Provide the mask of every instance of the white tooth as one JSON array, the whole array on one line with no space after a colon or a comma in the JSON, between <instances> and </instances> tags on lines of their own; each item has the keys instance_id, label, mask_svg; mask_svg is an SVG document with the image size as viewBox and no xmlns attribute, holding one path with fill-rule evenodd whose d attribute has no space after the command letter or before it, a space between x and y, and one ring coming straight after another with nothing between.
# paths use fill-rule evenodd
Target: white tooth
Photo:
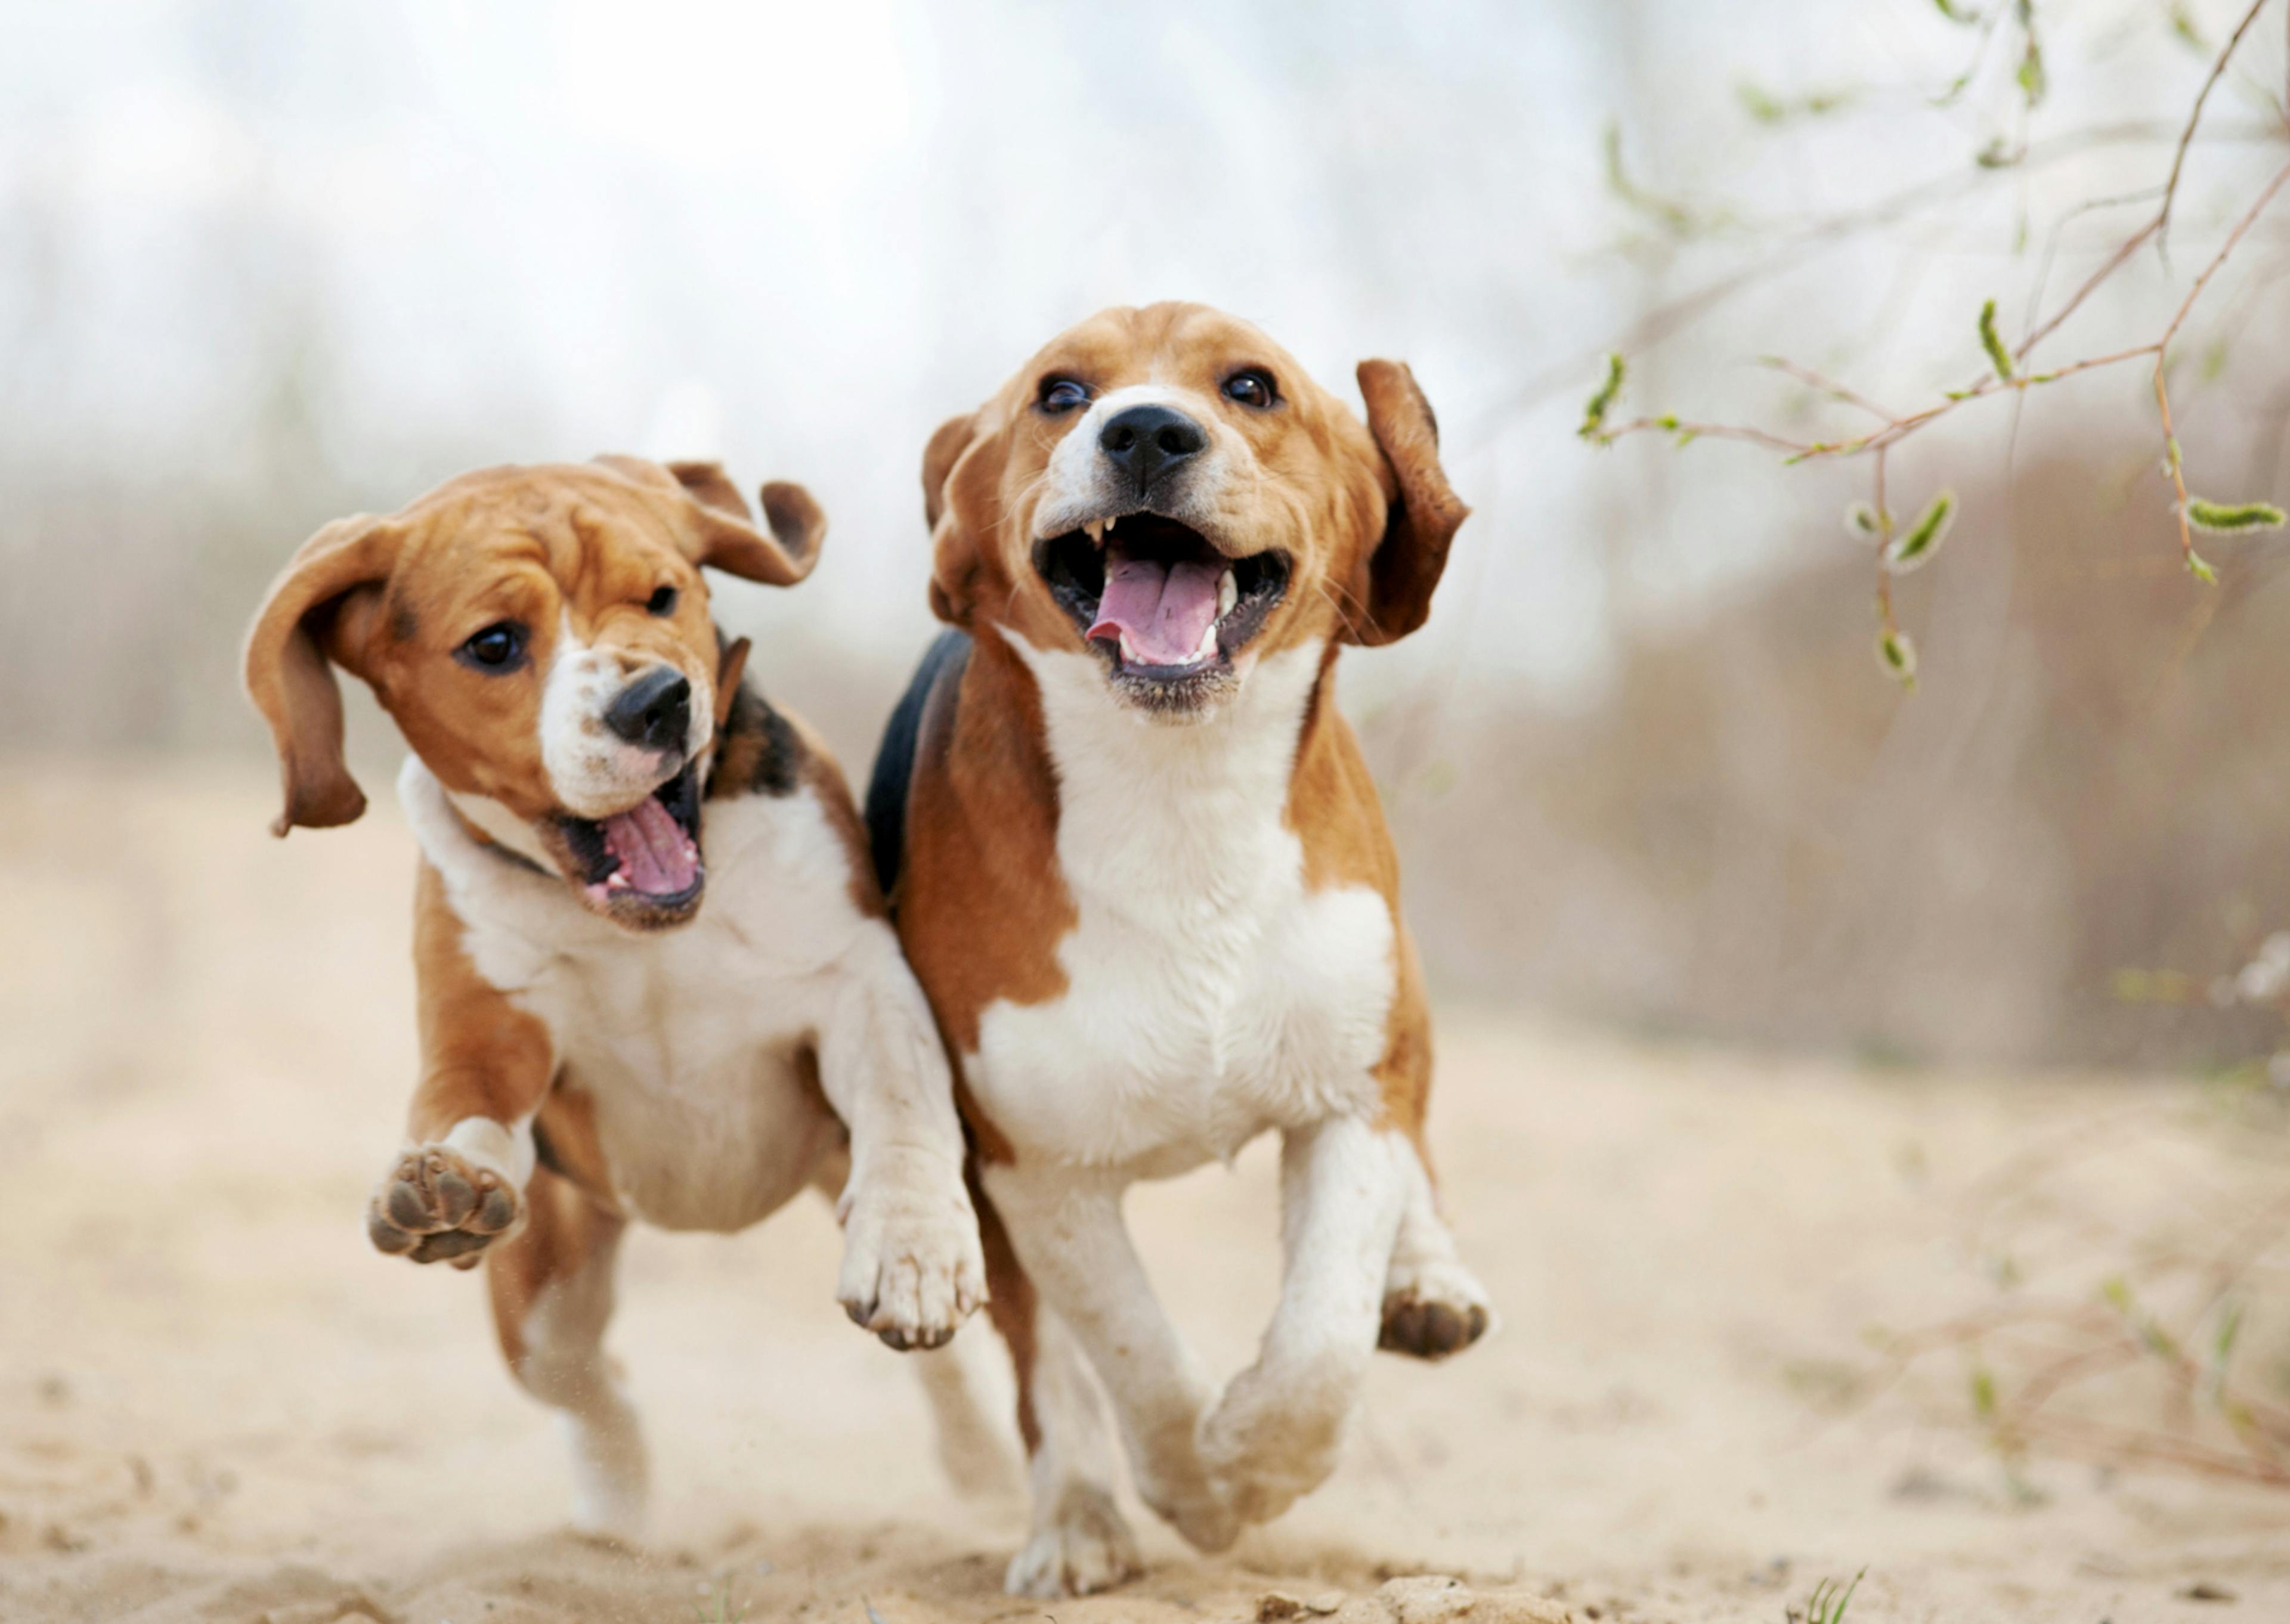
<instances>
[{"instance_id":1,"label":"white tooth","mask_svg":"<svg viewBox=\"0 0 2290 1624\"><path fill-rule=\"evenodd\" d=\"M1118 515L1105 520L1103 525L1104 531L1109 533L1117 524Z\"/></svg>"},{"instance_id":2,"label":"white tooth","mask_svg":"<svg viewBox=\"0 0 2290 1624\"><path fill-rule=\"evenodd\" d=\"M622 889L629 886L629 882L623 873L616 871L606 878L605 885L607 889Z\"/></svg>"},{"instance_id":3,"label":"white tooth","mask_svg":"<svg viewBox=\"0 0 2290 1624\"><path fill-rule=\"evenodd\" d=\"M1119 640L1119 650L1125 661L1132 663L1142 663L1141 658L1133 644L1128 632L1125 629L1121 633Z\"/></svg>"},{"instance_id":4,"label":"white tooth","mask_svg":"<svg viewBox=\"0 0 2290 1624\"><path fill-rule=\"evenodd\" d=\"M1107 524L1102 521L1094 519L1085 523L1084 530L1093 544L1102 546L1102 535Z\"/></svg>"},{"instance_id":5,"label":"white tooth","mask_svg":"<svg viewBox=\"0 0 2290 1624\"><path fill-rule=\"evenodd\" d=\"M1195 663L1210 659L1217 651L1216 628L1213 622L1205 628L1201 642L1191 658Z\"/></svg>"},{"instance_id":6,"label":"white tooth","mask_svg":"<svg viewBox=\"0 0 2290 1624\"><path fill-rule=\"evenodd\" d=\"M1234 573L1229 568L1221 573L1219 583L1217 604L1217 618L1221 620L1230 612L1237 603L1237 584Z\"/></svg>"}]
</instances>

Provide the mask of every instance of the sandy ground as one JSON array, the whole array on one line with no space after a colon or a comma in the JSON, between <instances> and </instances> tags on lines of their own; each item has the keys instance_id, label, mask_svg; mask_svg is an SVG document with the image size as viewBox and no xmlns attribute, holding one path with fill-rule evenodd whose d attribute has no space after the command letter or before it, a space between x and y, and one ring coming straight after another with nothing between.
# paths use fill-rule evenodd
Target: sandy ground
<instances>
[{"instance_id":1,"label":"sandy ground","mask_svg":"<svg viewBox=\"0 0 2290 1624\"><path fill-rule=\"evenodd\" d=\"M1961 1415L1961 1371L1870 1394L1868 1331L1942 1317L1989 1291L1963 1235L1966 1200L2094 1124L2134 1123L2142 1160L2104 1185L2126 1233L2184 1208L2185 1180L2209 1191L2273 1174L2214 1148L2194 1084L1920 1076L1701 1052L1449 1010L1432 1124L1456 1226L1506 1319L1495 1340L1444 1368L1381 1359L1343 1465L1330 1485L1223 1558L1202 1561L1141 1513L1152 1573L1120 1595L1041 1607L1003 1596L998 1577L1023 1524L1014 1495L957 1498L938 1471L912 1372L845 1323L830 1299L837 1239L825 1211L805 1204L741 1237L637 1236L613 1339L652 1428L661 1538L642 1555L588 1546L561 1531L567 1491L552 1426L500 1368L475 1278L382 1259L362 1238L361 1204L393 1145L411 1070L408 836L387 802L354 829L271 842L266 777L23 770L0 771L0 1620L525 1621L925 1620L1247 1619L1280 1591L1362 1620L1430 1617L1781 1620L1824 1577L1869 1570L1851 1613L1859 1620L2290 1618L2290 1493L2035 1457L2019 1494ZM1238 1164L1145 1193L1133 1220L1177 1315L1214 1369L1239 1368L1271 1303L1275 1261L1271 1160L1260 1146ZM1001 1404L998 1352L981 1323L957 1340Z\"/></svg>"}]
</instances>

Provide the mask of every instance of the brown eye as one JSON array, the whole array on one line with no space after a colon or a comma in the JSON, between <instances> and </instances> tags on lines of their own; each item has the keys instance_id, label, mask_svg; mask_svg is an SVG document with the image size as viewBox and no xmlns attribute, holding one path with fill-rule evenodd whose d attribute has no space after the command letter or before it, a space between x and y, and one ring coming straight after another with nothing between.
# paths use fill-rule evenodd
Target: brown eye
<instances>
[{"instance_id":1,"label":"brown eye","mask_svg":"<svg viewBox=\"0 0 2290 1624\"><path fill-rule=\"evenodd\" d=\"M457 657L468 665L490 674L505 674L524 665L528 635L525 627L516 622L504 621L487 627L471 636L456 652Z\"/></svg>"},{"instance_id":2,"label":"brown eye","mask_svg":"<svg viewBox=\"0 0 2290 1624\"><path fill-rule=\"evenodd\" d=\"M645 604L648 612L655 616L664 617L674 613L679 602L679 593L674 586L663 585L654 590Z\"/></svg>"},{"instance_id":3,"label":"brown eye","mask_svg":"<svg viewBox=\"0 0 2290 1624\"><path fill-rule=\"evenodd\" d=\"M1271 376L1260 369L1249 368L1235 373L1223 384L1223 394L1237 403L1253 409L1261 410L1270 407L1278 396Z\"/></svg>"},{"instance_id":4,"label":"brown eye","mask_svg":"<svg viewBox=\"0 0 2290 1624\"><path fill-rule=\"evenodd\" d=\"M1090 391L1085 385L1069 378L1053 378L1043 380L1037 403L1041 411L1052 415L1059 415L1087 404L1090 398Z\"/></svg>"}]
</instances>

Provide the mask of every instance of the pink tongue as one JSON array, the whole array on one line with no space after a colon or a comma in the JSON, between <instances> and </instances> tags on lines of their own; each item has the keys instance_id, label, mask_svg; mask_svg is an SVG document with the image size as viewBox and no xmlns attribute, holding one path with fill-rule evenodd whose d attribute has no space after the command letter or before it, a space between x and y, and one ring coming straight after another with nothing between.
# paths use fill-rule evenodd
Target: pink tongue
<instances>
[{"instance_id":1,"label":"pink tongue","mask_svg":"<svg viewBox=\"0 0 2290 1624\"><path fill-rule=\"evenodd\" d=\"M621 861L620 871L633 890L656 896L675 896L690 888L698 876L697 849L671 814L656 798L648 798L634 809L604 820L602 827L606 846Z\"/></svg>"},{"instance_id":2,"label":"pink tongue","mask_svg":"<svg viewBox=\"0 0 2290 1624\"><path fill-rule=\"evenodd\" d=\"M1089 638L1117 637L1125 631L1142 664L1181 667L1193 662L1205 632L1215 619L1222 564L1185 561L1168 567L1149 559L1121 557L1109 552L1105 584L1096 620L1087 633Z\"/></svg>"}]
</instances>

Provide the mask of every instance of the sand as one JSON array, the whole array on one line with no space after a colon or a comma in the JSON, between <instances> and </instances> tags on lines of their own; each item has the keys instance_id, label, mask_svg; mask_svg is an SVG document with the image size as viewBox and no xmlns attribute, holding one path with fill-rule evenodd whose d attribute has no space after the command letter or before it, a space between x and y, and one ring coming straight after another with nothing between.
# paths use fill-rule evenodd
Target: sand
<instances>
[{"instance_id":1,"label":"sand","mask_svg":"<svg viewBox=\"0 0 2290 1624\"><path fill-rule=\"evenodd\" d=\"M563 1531L567 1484L552 1424L502 1371L475 1277L381 1258L362 1238L362 1203L394 1146L412 1068L408 836L386 799L355 828L269 840L270 780L260 772L37 768L0 770L0 1620L396 1621L757 1620L1228 1620L1325 1608L1346 1624L1396 1619L1782 1620L1823 1579L1868 1571L1850 1612L1857 1620L2290 1618L2290 1492L2036 1453L2011 1477L1970 1424L1958 1364L1886 1388L1867 1338L1988 1300L1966 1207L2101 1124L2139 1158L2102 1183L2123 1236L2202 1220L2199 1200L2274 1179L2282 1164L2222 1148L2198 1084L2157 1080L1926 1076L1631 1040L1491 1010L1445 1010L1432 1129L1455 1225L1504 1316L1495 1339L1444 1367L1381 1358L1338 1476L1284 1520L1205 1560L1140 1511L1151 1573L1117 1595L1044 1605L1005 1597L998 1580L1024 1523L1007 1461L1001 1490L957 1495L938 1467L913 1372L845 1323L831 1299L837 1238L825 1210L805 1204L737 1238L638 1233L628 1250L614 1344L651 1428L659 1536L641 1553L588 1544ZM1276 1261L1271 1157L1260 1145L1237 1164L1141 1194L1132 1216L1157 1280L1213 1369L1243 1365L1271 1303ZM956 1342L999 1410L1007 1385L989 1332L975 1323Z\"/></svg>"}]
</instances>

